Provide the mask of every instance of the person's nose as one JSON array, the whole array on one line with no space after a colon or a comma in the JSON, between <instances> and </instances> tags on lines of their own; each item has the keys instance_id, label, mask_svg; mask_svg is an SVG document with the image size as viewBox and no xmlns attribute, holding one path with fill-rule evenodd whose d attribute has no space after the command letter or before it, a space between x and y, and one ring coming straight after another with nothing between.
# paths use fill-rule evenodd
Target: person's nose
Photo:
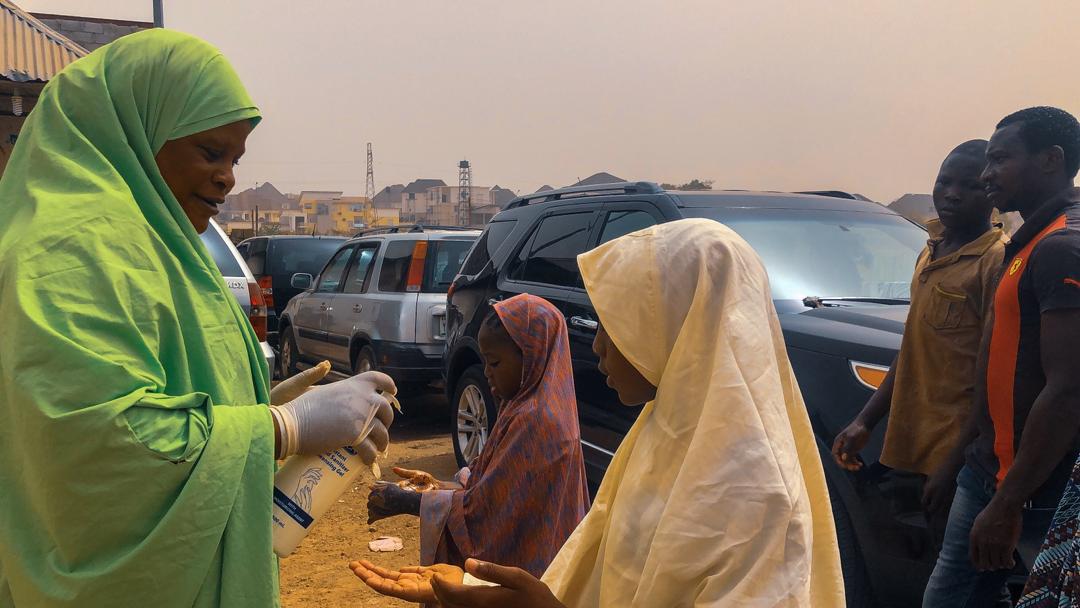
<instances>
[{"instance_id":1,"label":"person's nose","mask_svg":"<svg viewBox=\"0 0 1080 608\"><path fill-rule=\"evenodd\" d=\"M234 188L236 181L233 166L231 163L228 167L220 170L215 174L214 179L215 185L222 190L224 194L228 194Z\"/></svg>"}]
</instances>

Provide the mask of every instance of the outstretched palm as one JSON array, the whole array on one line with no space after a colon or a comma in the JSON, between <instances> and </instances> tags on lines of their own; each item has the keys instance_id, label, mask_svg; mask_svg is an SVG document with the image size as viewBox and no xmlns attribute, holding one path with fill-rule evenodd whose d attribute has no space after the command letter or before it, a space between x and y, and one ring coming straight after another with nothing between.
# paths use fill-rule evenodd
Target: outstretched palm
<instances>
[{"instance_id":1,"label":"outstretched palm","mask_svg":"<svg viewBox=\"0 0 1080 608\"><path fill-rule=\"evenodd\" d=\"M455 566L440 564L428 567L418 566L406 567L398 571L389 570L375 565L368 560L350 563L350 567L359 578L372 589L381 594L411 602L422 603L433 603L438 602L430 581L437 575L443 579L461 585L465 571Z\"/></svg>"}]
</instances>

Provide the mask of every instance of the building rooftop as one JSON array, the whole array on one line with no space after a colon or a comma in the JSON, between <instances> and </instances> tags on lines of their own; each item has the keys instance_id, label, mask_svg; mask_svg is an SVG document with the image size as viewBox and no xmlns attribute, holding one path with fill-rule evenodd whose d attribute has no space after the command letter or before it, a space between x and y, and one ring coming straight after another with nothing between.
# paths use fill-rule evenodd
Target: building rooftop
<instances>
[{"instance_id":1,"label":"building rooftop","mask_svg":"<svg viewBox=\"0 0 1080 608\"><path fill-rule=\"evenodd\" d=\"M18 82L46 82L68 65L87 54L84 48L47 26L9 0L0 0L0 79Z\"/></svg>"}]
</instances>

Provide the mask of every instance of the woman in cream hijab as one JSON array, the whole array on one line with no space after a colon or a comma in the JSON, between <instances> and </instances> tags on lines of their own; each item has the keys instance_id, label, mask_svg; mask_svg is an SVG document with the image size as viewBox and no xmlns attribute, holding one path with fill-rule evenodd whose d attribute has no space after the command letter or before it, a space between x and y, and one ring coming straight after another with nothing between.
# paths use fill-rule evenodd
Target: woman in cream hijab
<instances>
[{"instance_id":1,"label":"woman in cream hijab","mask_svg":"<svg viewBox=\"0 0 1080 608\"><path fill-rule=\"evenodd\" d=\"M611 463L592 509L557 555L541 581L515 569L469 560L466 574L449 567L413 568L393 573L366 563L353 565L355 573L377 591L411 600L441 601L444 607L533 606L572 608L714 606L794 606L820 608L844 606L844 592L836 538L825 480L809 421L787 354L762 263L747 243L727 227L709 220L682 220L637 232L604 245L578 258L582 276L602 325L594 344L602 370L625 404L648 403ZM497 587L477 585L473 578L498 583Z\"/></svg>"}]
</instances>

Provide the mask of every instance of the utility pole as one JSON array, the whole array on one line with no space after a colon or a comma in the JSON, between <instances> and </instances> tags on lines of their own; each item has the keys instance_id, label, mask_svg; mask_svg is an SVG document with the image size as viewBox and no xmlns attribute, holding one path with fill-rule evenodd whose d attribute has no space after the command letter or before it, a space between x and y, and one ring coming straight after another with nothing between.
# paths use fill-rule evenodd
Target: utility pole
<instances>
[{"instance_id":1,"label":"utility pole","mask_svg":"<svg viewBox=\"0 0 1080 608\"><path fill-rule=\"evenodd\" d=\"M163 19L163 0L153 0L153 22L155 28L164 28Z\"/></svg>"},{"instance_id":2,"label":"utility pole","mask_svg":"<svg viewBox=\"0 0 1080 608\"><path fill-rule=\"evenodd\" d=\"M472 211L471 200L471 166L469 160L463 160L459 162L459 198L457 207L458 225L465 227L471 225L471 215Z\"/></svg>"},{"instance_id":3,"label":"utility pole","mask_svg":"<svg viewBox=\"0 0 1080 608\"><path fill-rule=\"evenodd\" d=\"M365 195L368 200L365 206L365 223L370 227L376 222L377 218L374 218L374 207L375 185L373 171L373 154L372 145L369 141L367 144L367 159L366 188Z\"/></svg>"}]
</instances>

